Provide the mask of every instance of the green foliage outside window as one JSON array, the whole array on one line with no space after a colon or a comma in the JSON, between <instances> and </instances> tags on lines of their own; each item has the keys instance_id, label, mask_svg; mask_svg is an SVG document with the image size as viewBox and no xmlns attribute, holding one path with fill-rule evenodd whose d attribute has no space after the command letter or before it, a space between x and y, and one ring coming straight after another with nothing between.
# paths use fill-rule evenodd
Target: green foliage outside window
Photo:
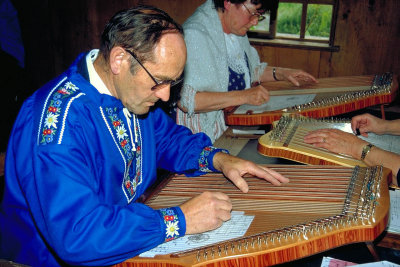
<instances>
[{"instance_id":1,"label":"green foliage outside window","mask_svg":"<svg viewBox=\"0 0 400 267\"><path fill-rule=\"evenodd\" d=\"M276 32L278 33L291 34L299 35L300 33L301 22L302 12L302 5L300 4L288 3L279 3L277 19L277 27Z\"/></svg>"},{"instance_id":2,"label":"green foliage outside window","mask_svg":"<svg viewBox=\"0 0 400 267\"><path fill-rule=\"evenodd\" d=\"M329 39L332 17L332 6L328 5L310 4L308 7L307 17L306 24L306 29L305 36L311 36L328 37Z\"/></svg>"},{"instance_id":3,"label":"green foliage outside window","mask_svg":"<svg viewBox=\"0 0 400 267\"><path fill-rule=\"evenodd\" d=\"M332 5L313 4L309 4L307 12L306 24L305 37L322 37L329 38L330 34L331 21L332 17ZM278 10L277 24L277 28L276 32L283 34L291 34L299 36L300 34L302 11L302 4L290 3L280 3Z\"/></svg>"}]
</instances>

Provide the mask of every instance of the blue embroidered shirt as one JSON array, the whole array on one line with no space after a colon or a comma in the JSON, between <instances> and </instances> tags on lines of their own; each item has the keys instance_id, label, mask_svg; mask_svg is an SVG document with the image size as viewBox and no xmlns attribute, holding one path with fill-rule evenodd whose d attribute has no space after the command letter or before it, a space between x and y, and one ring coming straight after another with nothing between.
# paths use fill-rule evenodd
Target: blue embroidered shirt
<instances>
[{"instance_id":1,"label":"blue embroidered shirt","mask_svg":"<svg viewBox=\"0 0 400 267\"><path fill-rule=\"evenodd\" d=\"M123 261L151 248L184 235L186 231L185 218L179 206L156 210L134 201L156 180L156 169L160 168L193 176L213 170L212 158L218 150L212 147L209 138L203 133L194 135L185 127L177 125L160 109L152 109L147 115L126 117L122 103L112 96L101 94L82 76L79 67L85 55L80 55L73 65L63 74L34 93L23 105L10 138L6 159L6 186L0 210L0 258L35 266L54 266L67 264L82 265L110 265ZM129 129L136 134L129 134Z\"/></svg>"}]
</instances>

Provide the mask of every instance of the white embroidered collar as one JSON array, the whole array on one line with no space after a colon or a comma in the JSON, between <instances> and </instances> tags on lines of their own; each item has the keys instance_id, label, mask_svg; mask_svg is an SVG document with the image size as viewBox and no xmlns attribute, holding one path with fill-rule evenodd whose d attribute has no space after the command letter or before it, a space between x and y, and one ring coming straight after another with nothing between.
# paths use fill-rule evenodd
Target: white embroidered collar
<instances>
[{"instance_id":1,"label":"white embroidered collar","mask_svg":"<svg viewBox=\"0 0 400 267\"><path fill-rule=\"evenodd\" d=\"M97 57L99 52L99 49L93 49L87 54L86 58L86 62L88 70L89 78L91 84L97 89L99 93L104 94L111 95L110 91L108 89L96 71L93 64Z\"/></svg>"}]
</instances>

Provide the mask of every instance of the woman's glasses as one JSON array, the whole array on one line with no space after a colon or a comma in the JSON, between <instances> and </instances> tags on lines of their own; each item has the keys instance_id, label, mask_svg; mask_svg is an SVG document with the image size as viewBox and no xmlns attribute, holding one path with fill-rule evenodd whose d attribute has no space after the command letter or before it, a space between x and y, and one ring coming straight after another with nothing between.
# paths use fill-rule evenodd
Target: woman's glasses
<instances>
[{"instance_id":1,"label":"woman's glasses","mask_svg":"<svg viewBox=\"0 0 400 267\"><path fill-rule=\"evenodd\" d=\"M266 17L258 12L252 12L247 8L245 4L242 3L242 4L251 16L250 17L251 21L252 20L256 18L258 19L258 23L259 22L265 19Z\"/></svg>"}]
</instances>

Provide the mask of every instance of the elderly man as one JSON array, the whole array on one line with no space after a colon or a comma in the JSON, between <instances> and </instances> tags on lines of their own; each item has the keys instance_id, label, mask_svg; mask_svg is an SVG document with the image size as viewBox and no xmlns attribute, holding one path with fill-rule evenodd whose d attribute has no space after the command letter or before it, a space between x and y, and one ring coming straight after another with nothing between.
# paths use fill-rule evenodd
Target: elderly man
<instances>
[{"instance_id":1,"label":"elderly man","mask_svg":"<svg viewBox=\"0 0 400 267\"><path fill-rule=\"evenodd\" d=\"M288 180L276 172L234 157L221 150L211 146L209 138L204 134L193 135L186 127L176 125L162 110L152 106L159 100L168 101L171 86L179 82L186 60L186 49L181 27L162 11L151 7L138 7L117 13L110 21L103 32L100 50L93 50L86 54L80 55L69 69L37 91L25 102L15 123L9 143L6 159L6 186L0 214L0 257L33 266L82 265L108 265L118 263L165 242L188 234L204 232L219 227L223 221L229 220L232 205L228 197L221 193L206 192L179 206L156 210L134 201L156 180L156 169L160 168L193 176L212 171L221 171L243 192L248 192L248 186L242 176L248 172L277 185Z\"/></svg>"}]
</instances>

